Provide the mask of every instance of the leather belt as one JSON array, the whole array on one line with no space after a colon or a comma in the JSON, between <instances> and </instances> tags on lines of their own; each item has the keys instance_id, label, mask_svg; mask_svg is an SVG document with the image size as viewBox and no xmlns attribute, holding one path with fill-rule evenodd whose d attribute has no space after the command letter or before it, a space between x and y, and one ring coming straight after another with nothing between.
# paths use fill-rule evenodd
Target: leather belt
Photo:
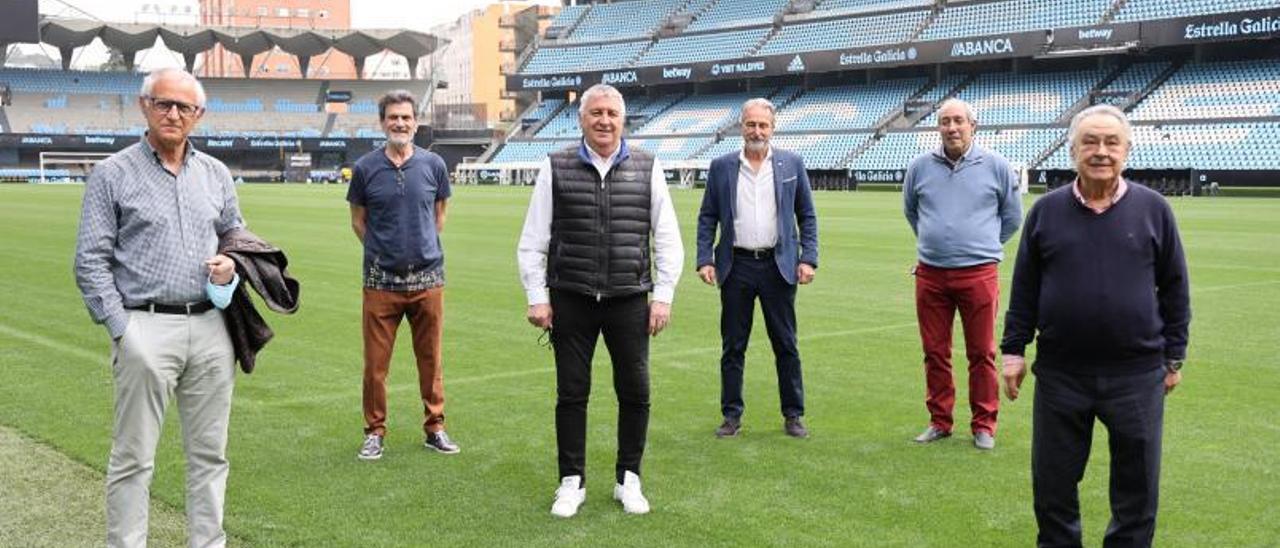
<instances>
[{"instance_id":1,"label":"leather belt","mask_svg":"<svg viewBox=\"0 0 1280 548\"><path fill-rule=\"evenodd\" d=\"M750 257L758 260L759 259L771 258L774 254L774 248L754 249L734 247L733 252L734 255L739 256Z\"/></svg>"},{"instance_id":2,"label":"leather belt","mask_svg":"<svg viewBox=\"0 0 1280 548\"><path fill-rule=\"evenodd\" d=\"M129 310L137 310L155 313L182 315L187 315L200 314L213 309L215 305L209 300L196 302L180 304L147 303L142 305L125 307Z\"/></svg>"}]
</instances>

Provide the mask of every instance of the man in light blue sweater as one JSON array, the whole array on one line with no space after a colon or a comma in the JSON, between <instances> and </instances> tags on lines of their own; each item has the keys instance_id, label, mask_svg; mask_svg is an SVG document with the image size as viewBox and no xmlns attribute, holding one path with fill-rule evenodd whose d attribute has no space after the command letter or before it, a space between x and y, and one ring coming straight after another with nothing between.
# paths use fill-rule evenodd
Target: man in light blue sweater
<instances>
[{"instance_id":1,"label":"man in light blue sweater","mask_svg":"<svg viewBox=\"0 0 1280 548\"><path fill-rule=\"evenodd\" d=\"M905 215L917 238L918 263L913 270L916 277L916 308L923 347L927 391L925 403L931 417L928 427L914 441L924 444L951 436L955 393L950 357L953 320L958 309L961 317L969 366L969 390L974 446L983 450L994 448L999 400L995 355L994 327L999 301L997 264L1003 259L1003 244L1019 229L1022 213L1017 174L1005 158L972 142L977 121L972 106L955 98L944 102L938 112L938 127L943 146L914 158L906 173L903 190Z\"/></svg>"}]
</instances>

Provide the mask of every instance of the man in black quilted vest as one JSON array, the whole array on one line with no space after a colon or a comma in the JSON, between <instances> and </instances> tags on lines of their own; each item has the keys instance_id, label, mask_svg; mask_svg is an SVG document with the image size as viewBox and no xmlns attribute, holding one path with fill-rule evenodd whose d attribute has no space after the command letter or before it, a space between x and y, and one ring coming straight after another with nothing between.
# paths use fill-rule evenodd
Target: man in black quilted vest
<instances>
[{"instance_id":1,"label":"man in black quilted vest","mask_svg":"<svg viewBox=\"0 0 1280 548\"><path fill-rule=\"evenodd\" d=\"M527 321L549 332L554 349L557 377L556 425L560 482L551 511L556 517L573 517L585 499L586 424L592 356L602 333L612 361L614 389L619 403L615 498L630 515L647 513L650 507L640 488L640 471L649 417L648 337L657 335L668 323L674 291L683 263L683 246L663 171L652 153L629 146L623 138L626 102L615 87L595 85L582 94L579 109L583 141L549 155L539 171L516 255L528 301Z\"/></svg>"}]
</instances>

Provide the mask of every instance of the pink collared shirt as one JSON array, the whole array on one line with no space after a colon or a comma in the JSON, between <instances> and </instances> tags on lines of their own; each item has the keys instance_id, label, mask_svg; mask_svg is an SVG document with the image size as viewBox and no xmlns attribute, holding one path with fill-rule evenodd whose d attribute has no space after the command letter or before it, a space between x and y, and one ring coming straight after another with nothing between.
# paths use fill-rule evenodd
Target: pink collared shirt
<instances>
[{"instance_id":1,"label":"pink collared shirt","mask_svg":"<svg viewBox=\"0 0 1280 548\"><path fill-rule=\"evenodd\" d=\"M1128 185L1124 178L1120 176L1115 193L1111 197L1109 201L1100 207L1091 206L1086 198L1082 194L1080 182L1078 178L1072 183L1072 191L1076 199L1084 206L1092 211L1096 214L1102 214L1121 199L1127 191Z\"/></svg>"}]
</instances>

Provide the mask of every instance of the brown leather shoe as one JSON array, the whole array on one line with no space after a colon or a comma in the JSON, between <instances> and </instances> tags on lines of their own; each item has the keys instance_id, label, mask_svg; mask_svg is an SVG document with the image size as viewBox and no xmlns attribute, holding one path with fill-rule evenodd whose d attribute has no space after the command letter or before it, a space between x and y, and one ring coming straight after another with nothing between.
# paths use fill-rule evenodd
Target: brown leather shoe
<instances>
[{"instance_id":1,"label":"brown leather shoe","mask_svg":"<svg viewBox=\"0 0 1280 548\"><path fill-rule=\"evenodd\" d=\"M738 435L741 425L740 420L726 418L720 427L716 430L715 434L717 438L735 437Z\"/></svg>"},{"instance_id":2,"label":"brown leather shoe","mask_svg":"<svg viewBox=\"0 0 1280 548\"><path fill-rule=\"evenodd\" d=\"M801 417L787 417L784 423L784 432L789 436L797 438L806 438L809 436L809 432L803 423Z\"/></svg>"}]
</instances>

